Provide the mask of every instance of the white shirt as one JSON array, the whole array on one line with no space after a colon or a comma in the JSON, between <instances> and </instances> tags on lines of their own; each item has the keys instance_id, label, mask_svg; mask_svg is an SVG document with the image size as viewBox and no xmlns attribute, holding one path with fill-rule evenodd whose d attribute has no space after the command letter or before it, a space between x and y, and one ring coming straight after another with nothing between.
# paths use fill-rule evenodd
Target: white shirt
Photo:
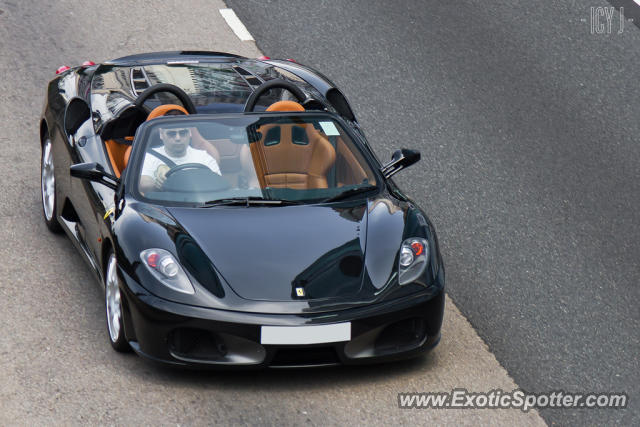
<instances>
[{"instance_id":1,"label":"white shirt","mask_svg":"<svg viewBox=\"0 0 640 427\"><path fill-rule=\"evenodd\" d=\"M205 151L192 148L191 146L187 146L187 149L185 155L181 157L173 157L167 153L164 146L151 149L173 161L177 165L188 163L197 163L205 165L211 170L221 176L221 173L217 161ZM165 164L162 160L155 156L151 153L147 152L144 161L142 171L142 175L153 177L156 171L159 166Z\"/></svg>"}]
</instances>

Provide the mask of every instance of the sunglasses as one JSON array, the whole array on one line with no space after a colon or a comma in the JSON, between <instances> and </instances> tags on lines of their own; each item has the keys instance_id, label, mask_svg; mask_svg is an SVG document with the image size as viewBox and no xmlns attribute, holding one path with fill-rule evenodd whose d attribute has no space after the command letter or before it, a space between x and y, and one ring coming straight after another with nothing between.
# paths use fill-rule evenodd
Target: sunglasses
<instances>
[{"instance_id":1,"label":"sunglasses","mask_svg":"<svg viewBox=\"0 0 640 427\"><path fill-rule=\"evenodd\" d=\"M179 130L167 130L165 133L167 137L172 138L177 138L178 136L182 138L186 137L190 134L188 129L181 129Z\"/></svg>"}]
</instances>

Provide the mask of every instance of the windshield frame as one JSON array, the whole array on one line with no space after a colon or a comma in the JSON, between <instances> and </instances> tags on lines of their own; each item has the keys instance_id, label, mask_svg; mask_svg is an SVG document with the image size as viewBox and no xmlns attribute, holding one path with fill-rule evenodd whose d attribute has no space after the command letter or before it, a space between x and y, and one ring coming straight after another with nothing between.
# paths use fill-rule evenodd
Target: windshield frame
<instances>
[{"instance_id":1,"label":"windshield frame","mask_svg":"<svg viewBox=\"0 0 640 427\"><path fill-rule=\"evenodd\" d=\"M143 123L139 126L134 137L133 146L128 165L123 174L122 181L125 193L134 199L143 202L160 206L202 207L201 203L153 199L145 197L138 189L138 182L146 150L146 144L140 142L146 140L158 121L169 124L173 122L184 123L211 120L237 119L241 117L256 117L256 121L261 117L322 117L336 121L351 140L353 146L361 155L375 177L377 190L374 195L380 194L386 187L386 181L380 171L380 163L376 157L371 151L363 137L353 130L347 121L334 112L321 111L286 112L275 111L277 112L254 112L211 114L199 114L175 116L162 116ZM301 200L302 204L324 204L324 198Z\"/></svg>"}]
</instances>

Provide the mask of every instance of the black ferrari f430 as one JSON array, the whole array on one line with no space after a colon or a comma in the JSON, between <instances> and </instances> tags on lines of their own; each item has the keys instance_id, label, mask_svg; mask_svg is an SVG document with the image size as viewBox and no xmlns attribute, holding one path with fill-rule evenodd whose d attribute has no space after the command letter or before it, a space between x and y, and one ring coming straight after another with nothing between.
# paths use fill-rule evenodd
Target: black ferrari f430
<instances>
[{"instance_id":1,"label":"black ferrari f430","mask_svg":"<svg viewBox=\"0 0 640 427\"><path fill-rule=\"evenodd\" d=\"M438 344L443 316L445 275L435 230L427 215L396 186L391 176L420 159L418 151L399 149L388 163L381 163L370 148L347 100L334 84L318 72L290 60L250 59L226 53L181 51L142 54L60 70L49 84L40 123L42 208L46 224L51 231L67 233L104 288L108 337L113 347L168 364L201 367L285 367L382 362L421 355Z\"/></svg>"}]
</instances>

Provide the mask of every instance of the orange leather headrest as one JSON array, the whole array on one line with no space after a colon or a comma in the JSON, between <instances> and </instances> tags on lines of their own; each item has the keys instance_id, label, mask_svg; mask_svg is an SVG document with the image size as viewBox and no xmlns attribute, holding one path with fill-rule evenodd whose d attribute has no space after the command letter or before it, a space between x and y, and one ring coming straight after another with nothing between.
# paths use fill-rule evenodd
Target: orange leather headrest
<instances>
[{"instance_id":1,"label":"orange leather headrest","mask_svg":"<svg viewBox=\"0 0 640 427\"><path fill-rule=\"evenodd\" d=\"M185 108L179 105L173 104L165 104L157 107L153 110L151 112L146 119L147 121L160 116L163 116L172 111L179 111L187 116L189 114Z\"/></svg>"},{"instance_id":2,"label":"orange leather headrest","mask_svg":"<svg viewBox=\"0 0 640 427\"><path fill-rule=\"evenodd\" d=\"M279 101L272 104L265 111L305 111L304 107L300 104L296 102L287 100L282 100L284 101Z\"/></svg>"}]
</instances>

